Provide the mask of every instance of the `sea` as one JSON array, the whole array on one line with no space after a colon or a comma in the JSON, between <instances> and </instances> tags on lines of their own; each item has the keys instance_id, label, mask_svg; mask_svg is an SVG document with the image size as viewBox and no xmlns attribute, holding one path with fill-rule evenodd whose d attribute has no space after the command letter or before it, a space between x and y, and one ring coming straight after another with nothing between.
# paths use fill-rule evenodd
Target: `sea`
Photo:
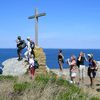
<instances>
[{"instance_id":1,"label":"sea","mask_svg":"<svg viewBox=\"0 0 100 100\"><path fill-rule=\"evenodd\" d=\"M75 55L76 57L76 59L81 51L85 53L87 57L87 54L92 53L94 55L94 59L97 61L100 61L100 49L62 49L62 52L64 56L64 62L63 66L64 68L68 68L68 65L66 63L66 59L70 58L71 55ZM59 68L58 61L57 60L58 50L60 49L43 49L46 55L46 62L47 66L51 69L55 69ZM10 58L17 57L17 50L15 49L0 49L0 67L4 67L2 66L2 62ZM24 54L26 50L24 48L23 52L23 56L24 58ZM88 65L88 63L85 64Z\"/></svg>"}]
</instances>

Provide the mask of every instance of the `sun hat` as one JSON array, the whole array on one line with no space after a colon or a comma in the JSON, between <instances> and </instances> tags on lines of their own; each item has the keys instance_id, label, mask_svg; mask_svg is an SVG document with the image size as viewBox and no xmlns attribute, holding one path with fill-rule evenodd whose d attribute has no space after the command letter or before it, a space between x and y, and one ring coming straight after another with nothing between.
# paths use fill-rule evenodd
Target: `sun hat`
<instances>
[{"instance_id":1,"label":"sun hat","mask_svg":"<svg viewBox=\"0 0 100 100\"><path fill-rule=\"evenodd\" d=\"M87 54L88 57L92 58L93 56L93 54Z\"/></svg>"},{"instance_id":2,"label":"sun hat","mask_svg":"<svg viewBox=\"0 0 100 100\"><path fill-rule=\"evenodd\" d=\"M30 40L30 37L27 37L27 40Z\"/></svg>"}]
</instances>

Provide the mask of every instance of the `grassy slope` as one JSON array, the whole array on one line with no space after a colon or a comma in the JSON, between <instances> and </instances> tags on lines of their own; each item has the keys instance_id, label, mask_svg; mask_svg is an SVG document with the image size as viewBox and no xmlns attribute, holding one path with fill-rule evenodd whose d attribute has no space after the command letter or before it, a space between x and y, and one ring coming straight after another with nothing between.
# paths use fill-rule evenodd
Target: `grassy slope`
<instances>
[{"instance_id":1,"label":"grassy slope","mask_svg":"<svg viewBox=\"0 0 100 100\"><path fill-rule=\"evenodd\" d=\"M0 100L100 100L100 99L96 97L92 97L87 94L83 93L82 90L77 87L77 86L70 84L66 81L60 78L61 79L56 79L56 76L51 73L50 74L42 75L44 74L38 75L34 78L34 80L29 79L29 76L27 74L20 77L4 76L0 76Z\"/></svg>"}]
</instances>

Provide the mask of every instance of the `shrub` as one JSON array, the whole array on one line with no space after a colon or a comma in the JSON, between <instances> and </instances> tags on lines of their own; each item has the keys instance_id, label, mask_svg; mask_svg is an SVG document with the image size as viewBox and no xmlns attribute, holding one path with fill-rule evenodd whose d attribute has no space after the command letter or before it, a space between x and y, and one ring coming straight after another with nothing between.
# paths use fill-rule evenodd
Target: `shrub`
<instances>
[{"instance_id":1,"label":"shrub","mask_svg":"<svg viewBox=\"0 0 100 100\"><path fill-rule=\"evenodd\" d=\"M42 75L39 75L35 77L35 81L41 82L45 84L47 84L48 80L49 82L50 77L47 73L47 75L40 74Z\"/></svg>"},{"instance_id":2,"label":"shrub","mask_svg":"<svg viewBox=\"0 0 100 100\"><path fill-rule=\"evenodd\" d=\"M25 90L30 87L30 83L26 82L22 83L18 83L14 84L13 88L15 92L19 93L24 91Z\"/></svg>"}]
</instances>

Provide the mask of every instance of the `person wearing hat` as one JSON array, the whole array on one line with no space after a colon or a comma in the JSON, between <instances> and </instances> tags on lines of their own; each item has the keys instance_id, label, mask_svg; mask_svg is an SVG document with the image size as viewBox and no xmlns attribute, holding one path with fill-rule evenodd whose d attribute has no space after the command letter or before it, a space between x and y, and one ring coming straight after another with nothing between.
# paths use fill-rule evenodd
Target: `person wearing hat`
<instances>
[{"instance_id":1,"label":"person wearing hat","mask_svg":"<svg viewBox=\"0 0 100 100\"><path fill-rule=\"evenodd\" d=\"M89 64L88 71L88 75L90 79L90 86L93 87L94 87L94 80L96 75L97 67L96 61L93 59L93 54L89 54L87 55L88 57Z\"/></svg>"},{"instance_id":2,"label":"person wearing hat","mask_svg":"<svg viewBox=\"0 0 100 100\"><path fill-rule=\"evenodd\" d=\"M26 60L29 61L30 55L33 55L34 59L35 57L34 51L35 45L35 43L29 38L31 37L27 37L27 50L24 55L25 55Z\"/></svg>"},{"instance_id":3,"label":"person wearing hat","mask_svg":"<svg viewBox=\"0 0 100 100\"><path fill-rule=\"evenodd\" d=\"M30 37L27 37L27 50L24 54L27 62L28 60L29 62L29 60L31 53L31 46L30 41Z\"/></svg>"}]
</instances>

